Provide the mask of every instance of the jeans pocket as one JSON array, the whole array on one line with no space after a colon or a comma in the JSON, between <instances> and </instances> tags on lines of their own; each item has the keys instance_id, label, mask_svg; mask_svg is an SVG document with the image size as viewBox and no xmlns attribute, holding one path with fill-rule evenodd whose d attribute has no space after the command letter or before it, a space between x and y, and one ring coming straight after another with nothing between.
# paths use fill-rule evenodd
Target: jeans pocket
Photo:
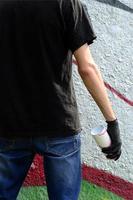
<instances>
[{"instance_id":1,"label":"jeans pocket","mask_svg":"<svg viewBox=\"0 0 133 200\"><path fill-rule=\"evenodd\" d=\"M15 139L7 138L4 137L0 137L0 152L7 151L12 149L15 143Z\"/></svg>"},{"instance_id":2,"label":"jeans pocket","mask_svg":"<svg viewBox=\"0 0 133 200\"><path fill-rule=\"evenodd\" d=\"M58 156L65 156L72 153L73 152L79 149L81 145L81 142L80 133L77 134L72 136L58 138L55 139L51 138L53 139L48 139L47 146L48 147L47 152L50 153L54 154Z\"/></svg>"}]
</instances>

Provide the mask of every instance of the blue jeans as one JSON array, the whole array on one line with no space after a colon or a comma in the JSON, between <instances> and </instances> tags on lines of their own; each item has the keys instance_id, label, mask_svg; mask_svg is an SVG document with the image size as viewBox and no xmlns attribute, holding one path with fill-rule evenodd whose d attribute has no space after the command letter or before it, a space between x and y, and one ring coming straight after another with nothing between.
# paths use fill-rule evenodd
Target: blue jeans
<instances>
[{"instance_id":1,"label":"blue jeans","mask_svg":"<svg viewBox=\"0 0 133 200\"><path fill-rule=\"evenodd\" d=\"M33 137L23 138L21 137L9 139L0 136L0 200L16 200L18 194L33 160L36 153L42 155L44 159L44 168L47 186L48 196L50 200L77 200L80 192L82 174L81 173L81 155L80 151L81 147L81 142L80 133L73 136L54 138L40 137Z\"/></svg>"}]
</instances>

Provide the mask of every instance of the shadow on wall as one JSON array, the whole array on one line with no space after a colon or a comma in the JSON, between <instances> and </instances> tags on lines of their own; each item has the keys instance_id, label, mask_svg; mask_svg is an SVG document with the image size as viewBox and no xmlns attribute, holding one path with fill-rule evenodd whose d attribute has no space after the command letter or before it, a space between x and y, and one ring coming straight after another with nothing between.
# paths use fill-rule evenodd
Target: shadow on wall
<instances>
[{"instance_id":1,"label":"shadow on wall","mask_svg":"<svg viewBox=\"0 0 133 200\"><path fill-rule=\"evenodd\" d=\"M131 8L118 0L94 0L96 1L110 5L114 7L119 8L123 10L127 11L131 13L133 13L133 8Z\"/></svg>"}]
</instances>

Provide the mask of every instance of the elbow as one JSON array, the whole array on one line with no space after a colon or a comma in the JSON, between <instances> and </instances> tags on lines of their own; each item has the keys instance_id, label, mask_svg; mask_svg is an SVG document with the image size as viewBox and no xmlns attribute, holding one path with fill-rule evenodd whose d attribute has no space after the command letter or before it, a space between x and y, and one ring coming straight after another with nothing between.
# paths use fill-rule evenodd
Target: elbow
<instances>
[{"instance_id":1,"label":"elbow","mask_svg":"<svg viewBox=\"0 0 133 200\"><path fill-rule=\"evenodd\" d=\"M97 73L97 65L94 63L88 63L87 65L83 67L79 67L78 70L79 74L83 76L87 76L92 74L93 73Z\"/></svg>"}]
</instances>

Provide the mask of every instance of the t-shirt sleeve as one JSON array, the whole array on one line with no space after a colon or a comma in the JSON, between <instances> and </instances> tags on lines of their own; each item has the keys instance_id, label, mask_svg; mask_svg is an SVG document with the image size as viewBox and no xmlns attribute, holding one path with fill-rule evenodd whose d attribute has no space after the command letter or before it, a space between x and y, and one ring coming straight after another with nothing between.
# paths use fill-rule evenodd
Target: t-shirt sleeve
<instances>
[{"instance_id":1,"label":"t-shirt sleeve","mask_svg":"<svg viewBox=\"0 0 133 200\"><path fill-rule=\"evenodd\" d=\"M74 10L72 4L70 0L67 0L66 3L64 14L64 19L66 27L66 36L67 44L68 48L72 51L72 53L83 45L83 44L88 43L89 46L92 42L93 44L93 40L97 38L97 37L94 31L89 13L88 12L86 5L80 2L76 5L76 9L79 10L79 15L78 17L74 17Z\"/></svg>"}]
</instances>

